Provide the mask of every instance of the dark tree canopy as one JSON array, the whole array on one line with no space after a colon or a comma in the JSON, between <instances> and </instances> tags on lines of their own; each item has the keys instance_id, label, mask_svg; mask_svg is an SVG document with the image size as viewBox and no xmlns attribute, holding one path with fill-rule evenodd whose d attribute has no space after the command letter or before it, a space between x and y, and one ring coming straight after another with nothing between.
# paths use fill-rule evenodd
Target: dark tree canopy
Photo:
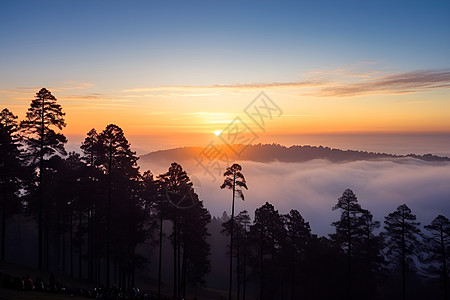
<instances>
[{"instance_id":1,"label":"dark tree canopy","mask_svg":"<svg viewBox=\"0 0 450 300\"><path fill-rule=\"evenodd\" d=\"M61 106L57 103L57 99L47 89L42 88L36 95L32 101L26 115L26 119L21 122L20 126L25 138L27 156L29 164L37 169L39 175L38 180L38 196L36 200L38 201L37 209L38 225L38 268L42 270L44 254L43 243L43 219L45 203L44 189L45 175L45 160L47 160L56 154L65 155L66 153L64 146L67 140L63 134L54 132L54 128L61 130L66 125ZM46 237L48 234L48 228L46 228Z\"/></svg>"},{"instance_id":2,"label":"dark tree canopy","mask_svg":"<svg viewBox=\"0 0 450 300\"><path fill-rule=\"evenodd\" d=\"M338 200L337 204L333 208L333 210L341 209L341 213L340 220L332 223L332 224L336 229L336 233L330 235L333 241L334 241L339 245L341 249L345 250L349 256L353 255L352 250L353 243L356 238L360 235L361 231L361 217L363 210L358 202L357 197L351 189L346 189Z\"/></svg>"},{"instance_id":3,"label":"dark tree canopy","mask_svg":"<svg viewBox=\"0 0 450 300\"><path fill-rule=\"evenodd\" d=\"M228 167L223 175L225 178L223 183L220 187L221 189L225 188L232 189L234 188L236 193L238 197L244 200L244 195L242 191L242 188L248 189L246 183L246 181L244 175L240 172L242 171L242 167L238 164L234 164L230 167Z\"/></svg>"},{"instance_id":4,"label":"dark tree canopy","mask_svg":"<svg viewBox=\"0 0 450 300\"><path fill-rule=\"evenodd\" d=\"M23 180L25 176L24 172L23 163L21 159L22 154L20 148L21 144L19 142L17 116L16 116L6 108L0 112L0 208L2 215L2 238L1 259L5 260L6 224L6 219L13 214L18 212L21 207L20 190L23 185Z\"/></svg>"},{"instance_id":5,"label":"dark tree canopy","mask_svg":"<svg viewBox=\"0 0 450 300\"><path fill-rule=\"evenodd\" d=\"M385 217L385 235L387 249L386 253L392 264L396 267L401 269L402 279L402 299L406 299L406 276L408 272L416 269L414 258L418 258L420 254L422 245L421 240L421 231L419 227L420 223L415 221L416 217L408 206L404 204L397 207L396 211L391 213Z\"/></svg>"},{"instance_id":6,"label":"dark tree canopy","mask_svg":"<svg viewBox=\"0 0 450 300\"><path fill-rule=\"evenodd\" d=\"M129 143L120 127L114 124L110 124L98 135L99 151L99 164L105 172L112 172L116 169L120 169L120 177L127 178L137 178L139 168L137 164L138 157L136 156L136 152L132 151ZM91 139L95 139L95 133L91 130L88 134L87 140ZM95 149L90 150L95 152Z\"/></svg>"},{"instance_id":7,"label":"dark tree canopy","mask_svg":"<svg viewBox=\"0 0 450 300\"><path fill-rule=\"evenodd\" d=\"M42 88L36 95L32 101L26 115L26 119L21 122L20 126L25 135L27 144L27 148L33 162L34 161L56 154L66 155L64 145L67 141L64 135L55 132L53 128L61 130L66 124L64 119L65 113L63 113L61 105L57 103L57 99L47 89Z\"/></svg>"},{"instance_id":8,"label":"dark tree canopy","mask_svg":"<svg viewBox=\"0 0 450 300\"><path fill-rule=\"evenodd\" d=\"M448 289L449 275L448 266L450 262L450 223L449 219L439 214L429 225L424 226L425 228L430 234L426 239L427 242L425 262L429 264L425 270L429 276L439 278L442 285L443 295L444 299L448 299Z\"/></svg>"}]
</instances>

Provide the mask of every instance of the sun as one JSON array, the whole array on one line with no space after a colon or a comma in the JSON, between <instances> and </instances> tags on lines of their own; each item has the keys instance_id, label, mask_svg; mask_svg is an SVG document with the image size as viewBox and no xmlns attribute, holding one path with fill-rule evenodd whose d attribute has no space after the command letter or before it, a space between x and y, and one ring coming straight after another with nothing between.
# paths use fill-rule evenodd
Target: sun
<instances>
[{"instance_id":1,"label":"sun","mask_svg":"<svg viewBox=\"0 0 450 300\"><path fill-rule=\"evenodd\" d=\"M221 136L219 135L223 132L220 130L215 130L214 133L216 136Z\"/></svg>"}]
</instances>

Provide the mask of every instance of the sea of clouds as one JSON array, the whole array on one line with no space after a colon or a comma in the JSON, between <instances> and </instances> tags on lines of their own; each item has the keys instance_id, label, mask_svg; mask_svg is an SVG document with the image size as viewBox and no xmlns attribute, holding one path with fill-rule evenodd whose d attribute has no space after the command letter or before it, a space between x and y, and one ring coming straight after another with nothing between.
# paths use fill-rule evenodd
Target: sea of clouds
<instances>
[{"instance_id":1,"label":"sea of clouds","mask_svg":"<svg viewBox=\"0 0 450 300\"><path fill-rule=\"evenodd\" d=\"M439 213L450 218L450 163L427 162L410 158L376 161L359 161L343 163L333 163L323 160L314 160L302 163L264 163L248 161L240 161L249 189L244 191L245 201L236 199L235 213L246 210L253 216L255 209L267 202L273 204L280 213L286 214L292 209L297 209L310 224L313 232L321 236L331 234L335 229L329 224L339 218L339 212L331 210L345 189L350 188L355 192L362 207L370 210L374 214L374 219L383 222L385 216L402 204L407 204L423 225L429 224ZM213 216L221 216L224 211L231 212L231 191L218 188L224 179L217 176L215 181L192 161L179 162L191 177L197 192ZM151 169L156 175L164 172L170 165L153 164Z\"/></svg>"}]
</instances>

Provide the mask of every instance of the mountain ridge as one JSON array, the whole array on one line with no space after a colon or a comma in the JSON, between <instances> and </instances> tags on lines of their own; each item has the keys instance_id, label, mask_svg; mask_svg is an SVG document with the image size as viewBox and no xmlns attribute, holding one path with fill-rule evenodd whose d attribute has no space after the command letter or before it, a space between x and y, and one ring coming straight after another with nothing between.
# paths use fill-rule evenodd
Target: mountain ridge
<instances>
[{"instance_id":1,"label":"mountain ridge","mask_svg":"<svg viewBox=\"0 0 450 300\"><path fill-rule=\"evenodd\" d=\"M278 144L256 144L254 145L215 145L208 147L181 147L164 150L157 150L140 156L140 161L150 161L154 160L163 161L173 161L195 159L211 159L209 158L220 159L226 158L230 161L234 161L238 160L243 161L268 162L303 162L316 159L324 159L333 162L343 162L367 160L399 159L404 158L412 158L430 162L450 162L450 158L438 156L431 154L418 155L411 153L406 155L372 152L356 150L345 150L321 146L299 145L295 145L288 147Z\"/></svg>"}]
</instances>

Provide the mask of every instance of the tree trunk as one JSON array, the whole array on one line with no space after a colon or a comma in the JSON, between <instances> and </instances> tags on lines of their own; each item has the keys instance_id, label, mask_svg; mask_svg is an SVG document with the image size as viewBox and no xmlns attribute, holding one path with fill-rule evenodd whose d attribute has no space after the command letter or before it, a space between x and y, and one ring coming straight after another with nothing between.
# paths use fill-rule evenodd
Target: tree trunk
<instances>
[{"instance_id":1,"label":"tree trunk","mask_svg":"<svg viewBox=\"0 0 450 300\"><path fill-rule=\"evenodd\" d=\"M246 260L247 252L246 248L247 240L246 242L247 236L247 230L245 225L244 230L244 242L243 259L243 300L247 299L246 298Z\"/></svg>"},{"instance_id":2,"label":"tree trunk","mask_svg":"<svg viewBox=\"0 0 450 300\"><path fill-rule=\"evenodd\" d=\"M79 273L79 280L83 279L82 278L82 211L80 208L79 215L79 250L79 267L78 265Z\"/></svg>"},{"instance_id":3,"label":"tree trunk","mask_svg":"<svg viewBox=\"0 0 450 300\"><path fill-rule=\"evenodd\" d=\"M177 276L178 284L178 289L177 293L178 297L181 297L181 238L180 231L181 223L179 219L178 220L178 228L177 236L178 234L177 241L177 245L178 249L177 252L177 266L178 272Z\"/></svg>"},{"instance_id":4,"label":"tree trunk","mask_svg":"<svg viewBox=\"0 0 450 300\"><path fill-rule=\"evenodd\" d=\"M160 213L160 223L159 242L159 258L158 277L158 300L160 300L161 294L161 280L162 262L162 245L163 227L163 216L161 211Z\"/></svg>"},{"instance_id":5,"label":"tree trunk","mask_svg":"<svg viewBox=\"0 0 450 300\"><path fill-rule=\"evenodd\" d=\"M186 299L186 279L187 275L186 264L187 257L186 256L186 241L184 241L183 244L183 249L182 274L182 299Z\"/></svg>"},{"instance_id":6,"label":"tree trunk","mask_svg":"<svg viewBox=\"0 0 450 300\"><path fill-rule=\"evenodd\" d=\"M66 263L66 247L65 226L66 228L65 223L63 219L62 224L62 268L64 276L66 273L66 267L65 269Z\"/></svg>"},{"instance_id":7,"label":"tree trunk","mask_svg":"<svg viewBox=\"0 0 450 300\"><path fill-rule=\"evenodd\" d=\"M293 241L292 246L292 258L291 256L292 261L292 265L291 280L291 300L294 300L295 298L295 262L295 244Z\"/></svg>"},{"instance_id":8,"label":"tree trunk","mask_svg":"<svg viewBox=\"0 0 450 300\"><path fill-rule=\"evenodd\" d=\"M233 238L234 218L234 209L235 195L235 191L236 175L234 172L233 177L233 186L232 193L233 191L232 198L232 211L231 220L230 239L230 250L229 275L229 300L233 299L232 298L232 276L233 270L232 266L233 250Z\"/></svg>"},{"instance_id":9,"label":"tree trunk","mask_svg":"<svg viewBox=\"0 0 450 300\"><path fill-rule=\"evenodd\" d=\"M275 289L277 286L275 283L275 277L274 279L275 273L275 263L274 265L275 258L274 260L275 254L275 244L274 233L272 231L272 236L271 255L271 263L270 268L269 270L271 283L270 288L270 299L274 300Z\"/></svg>"},{"instance_id":10,"label":"tree trunk","mask_svg":"<svg viewBox=\"0 0 450 300\"><path fill-rule=\"evenodd\" d=\"M440 240L442 255L443 278L444 295L444 299L447 300L448 298L447 281L448 283L447 266L447 261L446 263L447 258L445 246L446 245L443 234L444 230L441 223L440 228Z\"/></svg>"},{"instance_id":11,"label":"tree trunk","mask_svg":"<svg viewBox=\"0 0 450 300\"><path fill-rule=\"evenodd\" d=\"M72 279L73 277L73 227L72 212L70 212L70 275Z\"/></svg>"},{"instance_id":12,"label":"tree trunk","mask_svg":"<svg viewBox=\"0 0 450 300\"><path fill-rule=\"evenodd\" d=\"M57 274L60 274L60 249L61 251L60 244L60 233L61 229L60 222L60 218L58 218L56 232L56 237L57 239L56 243L57 261Z\"/></svg>"},{"instance_id":13,"label":"tree trunk","mask_svg":"<svg viewBox=\"0 0 450 300\"><path fill-rule=\"evenodd\" d=\"M117 268L118 263L117 260L117 256L118 255L114 256L113 260L114 268L114 284L117 284L117 272L118 266ZM119 277L120 279L120 275L122 271L122 264L120 264L119 269ZM120 284L119 285L120 287Z\"/></svg>"},{"instance_id":14,"label":"tree trunk","mask_svg":"<svg viewBox=\"0 0 450 300\"><path fill-rule=\"evenodd\" d=\"M135 263L136 247L134 244L132 247L131 268L131 282L133 288L135 285Z\"/></svg>"},{"instance_id":15,"label":"tree trunk","mask_svg":"<svg viewBox=\"0 0 450 300\"><path fill-rule=\"evenodd\" d=\"M6 208L4 207L2 211L2 238L1 236L2 241L1 256L1 260L4 261L5 259L5 248L6 224Z\"/></svg>"},{"instance_id":16,"label":"tree trunk","mask_svg":"<svg viewBox=\"0 0 450 300\"><path fill-rule=\"evenodd\" d=\"M237 300L240 300L240 266L240 243L238 242L236 246L237 254L236 253L237 261Z\"/></svg>"},{"instance_id":17,"label":"tree trunk","mask_svg":"<svg viewBox=\"0 0 450 300\"><path fill-rule=\"evenodd\" d=\"M402 268L402 299L405 300L406 298L406 260L405 238L405 223L404 216L402 216L402 233L401 244L402 242L401 249L401 254L402 264L401 262Z\"/></svg>"},{"instance_id":18,"label":"tree trunk","mask_svg":"<svg viewBox=\"0 0 450 300\"><path fill-rule=\"evenodd\" d=\"M43 222L42 218L43 210L43 174L44 170L43 166L44 152L44 99L42 99L42 116L41 121L40 144L40 150L39 173L39 183L38 216L38 269L42 271L43 259Z\"/></svg>"},{"instance_id":19,"label":"tree trunk","mask_svg":"<svg viewBox=\"0 0 450 300\"><path fill-rule=\"evenodd\" d=\"M264 299L264 295L263 291L264 287L264 278L263 259L263 233L261 228L260 239L260 243L261 241L260 248L260 300L262 300Z\"/></svg>"},{"instance_id":20,"label":"tree trunk","mask_svg":"<svg viewBox=\"0 0 450 300\"><path fill-rule=\"evenodd\" d=\"M347 271L347 297L349 300L353 297L351 297L352 279L352 273L351 256L352 252L351 237L351 232L350 211L350 202L347 202L347 240L348 244L347 255L348 262Z\"/></svg>"},{"instance_id":21,"label":"tree trunk","mask_svg":"<svg viewBox=\"0 0 450 300\"><path fill-rule=\"evenodd\" d=\"M173 298L176 299L177 299L177 233L177 216L175 216L174 220L173 237L174 241L173 242Z\"/></svg>"},{"instance_id":22,"label":"tree trunk","mask_svg":"<svg viewBox=\"0 0 450 300\"><path fill-rule=\"evenodd\" d=\"M92 239L92 234L91 230L92 222L91 218L92 214L91 206L89 204L87 215L87 253L88 273L88 282L92 282L93 279L92 274L92 242L91 237Z\"/></svg>"},{"instance_id":23,"label":"tree trunk","mask_svg":"<svg viewBox=\"0 0 450 300\"><path fill-rule=\"evenodd\" d=\"M109 287L110 285L110 245L111 225L111 201L112 193L111 195L112 185L112 173L111 175L112 169L112 145L110 141L109 148L109 154L108 177L108 192L107 215L107 225L106 258L106 286Z\"/></svg>"},{"instance_id":24,"label":"tree trunk","mask_svg":"<svg viewBox=\"0 0 450 300\"><path fill-rule=\"evenodd\" d=\"M45 258L46 266L46 271L49 271L49 233L48 216L46 215L44 215L45 219L45 228L44 226L45 232L45 250L46 260Z\"/></svg>"}]
</instances>

